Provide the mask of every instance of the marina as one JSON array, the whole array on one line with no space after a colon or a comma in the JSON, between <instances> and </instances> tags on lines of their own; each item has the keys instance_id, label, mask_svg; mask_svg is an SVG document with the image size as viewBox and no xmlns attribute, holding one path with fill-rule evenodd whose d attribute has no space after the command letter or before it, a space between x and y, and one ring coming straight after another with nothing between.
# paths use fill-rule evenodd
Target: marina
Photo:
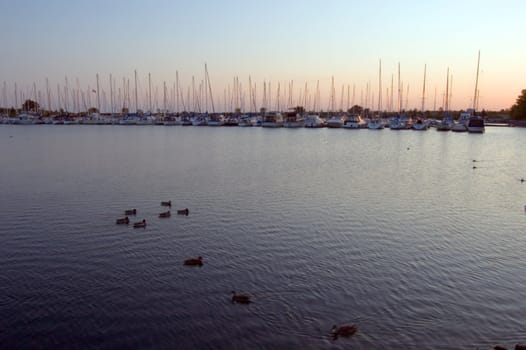
<instances>
[{"instance_id":1,"label":"marina","mask_svg":"<svg viewBox=\"0 0 526 350\"><path fill-rule=\"evenodd\" d=\"M277 129L229 127L119 127L71 125L28 126L0 125L1 169L2 216L0 258L3 269L0 298L3 327L2 348L66 348L72 343L105 348L127 347L184 348L411 348L488 349L497 344L514 344L522 339L526 275L524 221L526 163L519 161L526 146L526 128L487 127L485 134L388 131L351 131L343 129ZM356 327L352 336L338 336L332 325ZM232 303L232 293L250 296L250 304ZM184 266L184 260L202 258L203 266ZM126 212L129 224L115 224ZM172 207L171 218L157 217Z\"/></svg>"}]
</instances>

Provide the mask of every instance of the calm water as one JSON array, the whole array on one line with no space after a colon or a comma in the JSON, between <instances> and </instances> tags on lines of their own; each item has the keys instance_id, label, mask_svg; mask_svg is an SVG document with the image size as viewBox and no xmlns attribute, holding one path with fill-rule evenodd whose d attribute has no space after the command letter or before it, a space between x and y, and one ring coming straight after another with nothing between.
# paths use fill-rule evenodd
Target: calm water
<instances>
[{"instance_id":1,"label":"calm water","mask_svg":"<svg viewBox=\"0 0 526 350\"><path fill-rule=\"evenodd\" d=\"M526 212L526 184L518 180L526 175L526 128L488 128L485 135L409 131L335 130L188 127L56 126L0 126L0 267L0 349L140 348L145 349L342 349L346 348L485 349L499 343L509 346L526 338ZM358 323L359 331L353 338L333 340L328 334L333 324ZM131 221L148 220L146 230L114 225L127 208L137 208L139 214ZM190 208L189 217L157 218L162 200L172 200L174 209ZM230 290L253 294L255 302L248 306L230 303ZM184 259L202 255L206 264L201 269L181 265Z\"/></svg>"}]
</instances>

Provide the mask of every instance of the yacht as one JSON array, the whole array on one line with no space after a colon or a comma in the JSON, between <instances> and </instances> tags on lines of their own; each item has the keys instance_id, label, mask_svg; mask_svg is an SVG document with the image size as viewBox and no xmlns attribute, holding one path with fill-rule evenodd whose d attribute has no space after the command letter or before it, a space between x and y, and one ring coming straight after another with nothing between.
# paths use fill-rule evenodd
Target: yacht
<instances>
[{"instance_id":1,"label":"yacht","mask_svg":"<svg viewBox=\"0 0 526 350\"><path fill-rule=\"evenodd\" d=\"M367 123L362 119L360 114L349 114L344 120L342 126L343 128L354 129L360 129L365 128L367 127Z\"/></svg>"},{"instance_id":2,"label":"yacht","mask_svg":"<svg viewBox=\"0 0 526 350\"><path fill-rule=\"evenodd\" d=\"M385 125L385 123L382 119L380 115L379 114L375 116L368 120L367 124L367 128L371 130L379 130L384 129Z\"/></svg>"},{"instance_id":3,"label":"yacht","mask_svg":"<svg viewBox=\"0 0 526 350\"><path fill-rule=\"evenodd\" d=\"M178 125L177 122L177 117L175 116L169 115L162 118L162 125L167 126L171 126Z\"/></svg>"},{"instance_id":4,"label":"yacht","mask_svg":"<svg viewBox=\"0 0 526 350\"><path fill-rule=\"evenodd\" d=\"M238 126L243 127L252 127L253 125L253 119L251 115L241 115L241 118L240 116L239 121Z\"/></svg>"},{"instance_id":5,"label":"yacht","mask_svg":"<svg viewBox=\"0 0 526 350\"><path fill-rule=\"evenodd\" d=\"M461 113L459 118L458 121L453 123L451 127L451 130L455 132L467 132L467 123L471 116L471 113L468 113L464 112L462 113Z\"/></svg>"},{"instance_id":6,"label":"yacht","mask_svg":"<svg viewBox=\"0 0 526 350\"><path fill-rule=\"evenodd\" d=\"M320 128L326 126L326 123L324 119L320 118L320 116L316 114L309 114L311 115L306 115L305 120L304 127L309 128Z\"/></svg>"},{"instance_id":7,"label":"yacht","mask_svg":"<svg viewBox=\"0 0 526 350\"><path fill-rule=\"evenodd\" d=\"M206 126L208 122L207 119L205 115L198 115L193 119L192 124L194 126Z\"/></svg>"},{"instance_id":8,"label":"yacht","mask_svg":"<svg viewBox=\"0 0 526 350\"><path fill-rule=\"evenodd\" d=\"M262 127L275 128L282 127L283 125L283 118L281 114L282 113L268 113L263 116L263 119L261 125Z\"/></svg>"},{"instance_id":9,"label":"yacht","mask_svg":"<svg viewBox=\"0 0 526 350\"><path fill-rule=\"evenodd\" d=\"M473 116L469 118L467 125L467 131L470 133L484 133L485 131L485 125L484 120L482 117L478 116Z\"/></svg>"},{"instance_id":10,"label":"yacht","mask_svg":"<svg viewBox=\"0 0 526 350\"><path fill-rule=\"evenodd\" d=\"M330 128L341 128L343 125L343 117L340 115L332 115L327 121L327 127Z\"/></svg>"},{"instance_id":11,"label":"yacht","mask_svg":"<svg viewBox=\"0 0 526 350\"><path fill-rule=\"evenodd\" d=\"M208 126L223 126L224 124L224 117L223 115L213 114L209 116L207 123Z\"/></svg>"},{"instance_id":12,"label":"yacht","mask_svg":"<svg viewBox=\"0 0 526 350\"><path fill-rule=\"evenodd\" d=\"M439 131L450 131L452 126L453 122L449 114L446 114L441 121L436 124L436 130Z\"/></svg>"},{"instance_id":13,"label":"yacht","mask_svg":"<svg viewBox=\"0 0 526 350\"><path fill-rule=\"evenodd\" d=\"M283 127L288 128L297 128L304 127L305 122L305 118L299 113L295 112L290 112L285 115L285 117L283 123Z\"/></svg>"},{"instance_id":14,"label":"yacht","mask_svg":"<svg viewBox=\"0 0 526 350\"><path fill-rule=\"evenodd\" d=\"M389 127L392 130L398 130L402 129L402 125L400 116L398 113L395 117L390 120Z\"/></svg>"},{"instance_id":15,"label":"yacht","mask_svg":"<svg viewBox=\"0 0 526 350\"><path fill-rule=\"evenodd\" d=\"M224 121L224 126L239 126L239 119L238 115L230 115L232 116L228 116Z\"/></svg>"},{"instance_id":16,"label":"yacht","mask_svg":"<svg viewBox=\"0 0 526 350\"><path fill-rule=\"evenodd\" d=\"M176 117L175 125L189 126L192 125L192 122L188 114L184 114Z\"/></svg>"},{"instance_id":17,"label":"yacht","mask_svg":"<svg viewBox=\"0 0 526 350\"><path fill-rule=\"evenodd\" d=\"M428 125L427 121L424 120L423 117L417 117L416 121L413 123L412 128L415 130L420 130L418 131L426 130L428 129Z\"/></svg>"}]
</instances>

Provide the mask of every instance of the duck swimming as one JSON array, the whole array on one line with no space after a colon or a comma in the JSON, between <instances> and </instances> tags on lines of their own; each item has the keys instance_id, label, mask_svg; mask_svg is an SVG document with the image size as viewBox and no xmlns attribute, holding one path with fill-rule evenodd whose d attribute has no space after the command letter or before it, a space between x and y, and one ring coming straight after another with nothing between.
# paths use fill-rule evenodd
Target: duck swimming
<instances>
[{"instance_id":1,"label":"duck swimming","mask_svg":"<svg viewBox=\"0 0 526 350\"><path fill-rule=\"evenodd\" d=\"M125 215L136 215L136 209L128 209L130 210L125 210Z\"/></svg>"},{"instance_id":2,"label":"duck swimming","mask_svg":"<svg viewBox=\"0 0 526 350\"><path fill-rule=\"evenodd\" d=\"M184 215L188 216L189 214L189 209L187 208L181 210L177 210L177 214L180 215Z\"/></svg>"},{"instance_id":3,"label":"duck swimming","mask_svg":"<svg viewBox=\"0 0 526 350\"><path fill-rule=\"evenodd\" d=\"M171 207L171 200L169 201L163 201L161 202L161 206L166 206Z\"/></svg>"},{"instance_id":4,"label":"duck swimming","mask_svg":"<svg viewBox=\"0 0 526 350\"><path fill-rule=\"evenodd\" d=\"M126 215L126 217L117 219L116 222L116 224L129 224L129 219Z\"/></svg>"},{"instance_id":5,"label":"duck swimming","mask_svg":"<svg viewBox=\"0 0 526 350\"><path fill-rule=\"evenodd\" d=\"M144 218L143 220L139 222L135 222L133 226L135 228L145 228L146 226L146 221Z\"/></svg>"},{"instance_id":6,"label":"duck swimming","mask_svg":"<svg viewBox=\"0 0 526 350\"><path fill-rule=\"evenodd\" d=\"M201 256L200 256L196 258L191 258L184 261L183 265L192 266L202 266L203 264L203 260Z\"/></svg>"},{"instance_id":7,"label":"duck swimming","mask_svg":"<svg viewBox=\"0 0 526 350\"><path fill-rule=\"evenodd\" d=\"M232 302L234 302L242 304L247 304L251 303L251 298L249 295L243 294L238 294L234 291L232 291Z\"/></svg>"},{"instance_id":8,"label":"duck swimming","mask_svg":"<svg viewBox=\"0 0 526 350\"><path fill-rule=\"evenodd\" d=\"M351 324L349 325L342 325L340 326L334 325L331 330L331 333L334 337L335 340L339 336L348 337L353 335L357 332L358 328L355 324Z\"/></svg>"},{"instance_id":9,"label":"duck swimming","mask_svg":"<svg viewBox=\"0 0 526 350\"><path fill-rule=\"evenodd\" d=\"M170 211L165 211L167 212L163 212L159 214L159 218L167 218L171 216L171 215Z\"/></svg>"}]
</instances>

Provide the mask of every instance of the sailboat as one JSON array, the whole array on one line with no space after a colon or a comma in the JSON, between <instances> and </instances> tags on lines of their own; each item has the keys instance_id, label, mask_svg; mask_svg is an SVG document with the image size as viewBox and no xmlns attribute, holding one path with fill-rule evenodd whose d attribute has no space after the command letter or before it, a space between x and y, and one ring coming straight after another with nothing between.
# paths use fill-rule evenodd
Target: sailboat
<instances>
[{"instance_id":1,"label":"sailboat","mask_svg":"<svg viewBox=\"0 0 526 350\"><path fill-rule=\"evenodd\" d=\"M412 116L402 115L402 90L400 78L400 64L398 64L398 104L399 108L398 109L398 113L390 122L389 126L391 130L400 130L411 129L413 124Z\"/></svg>"},{"instance_id":2,"label":"sailboat","mask_svg":"<svg viewBox=\"0 0 526 350\"><path fill-rule=\"evenodd\" d=\"M476 116L475 111L477 107L478 103L478 79L479 75L480 57L480 50L478 53L477 71L474 96L473 101L473 112L472 116L468 120L467 125L467 129L469 133L485 133L485 128L484 120L481 116Z\"/></svg>"},{"instance_id":3,"label":"sailboat","mask_svg":"<svg viewBox=\"0 0 526 350\"><path fill-rule=\"evenodd\" d=\"M135 114L129 114L129 113L121 120L119 122L120 125L137 125L139 124L138 105L138 101L137 80L137 72L135 69L134 73L135 81ZM128 90L129 92L129 88L128 86Z\"/></svg>"},{"instance_id":4,"label":"sailboat","mask_svg":"<svg viewBox=\"0 0 526 350\"><path fill-rule=\"evenodd\" d=\"M381 80L381 59L379 62L379 86L378 107L378 114L375 118L375 116L372 117L367 124L367 128L371 130L379 130L384 128L384 125L381 119L381 107L382 109L381 98L382 94L381 93L382 89Z\"/></svg>"},{"instance_id":5,"label":"sailboat","mask_svg":"<svg viewBox=\"0 0 526 350\"><path fill-rule=\"evenodd\" d=\"M445 108L444 115L442 119L436 126L436 130L439 131L450 131L453 121L450 115L449 110L448 102L449 86L449 69L448 67L447 72L446 88L445 99Z\"/></svg>"},{"instance_id":6,"label":"sailboat","mask_svg":"<svg viewBox=\"0 0 526 350\"><path fill-rule=\"evenodd\" d=\"M413 126L412 126L414 130L427 130L428 128L428 124L424 119L424 112L425 94L426 74L426 64L424 67L424 76L423 83L422 98L421 115L417 117L415 123L414 121Z\"/></svg>"}]
</instances>

